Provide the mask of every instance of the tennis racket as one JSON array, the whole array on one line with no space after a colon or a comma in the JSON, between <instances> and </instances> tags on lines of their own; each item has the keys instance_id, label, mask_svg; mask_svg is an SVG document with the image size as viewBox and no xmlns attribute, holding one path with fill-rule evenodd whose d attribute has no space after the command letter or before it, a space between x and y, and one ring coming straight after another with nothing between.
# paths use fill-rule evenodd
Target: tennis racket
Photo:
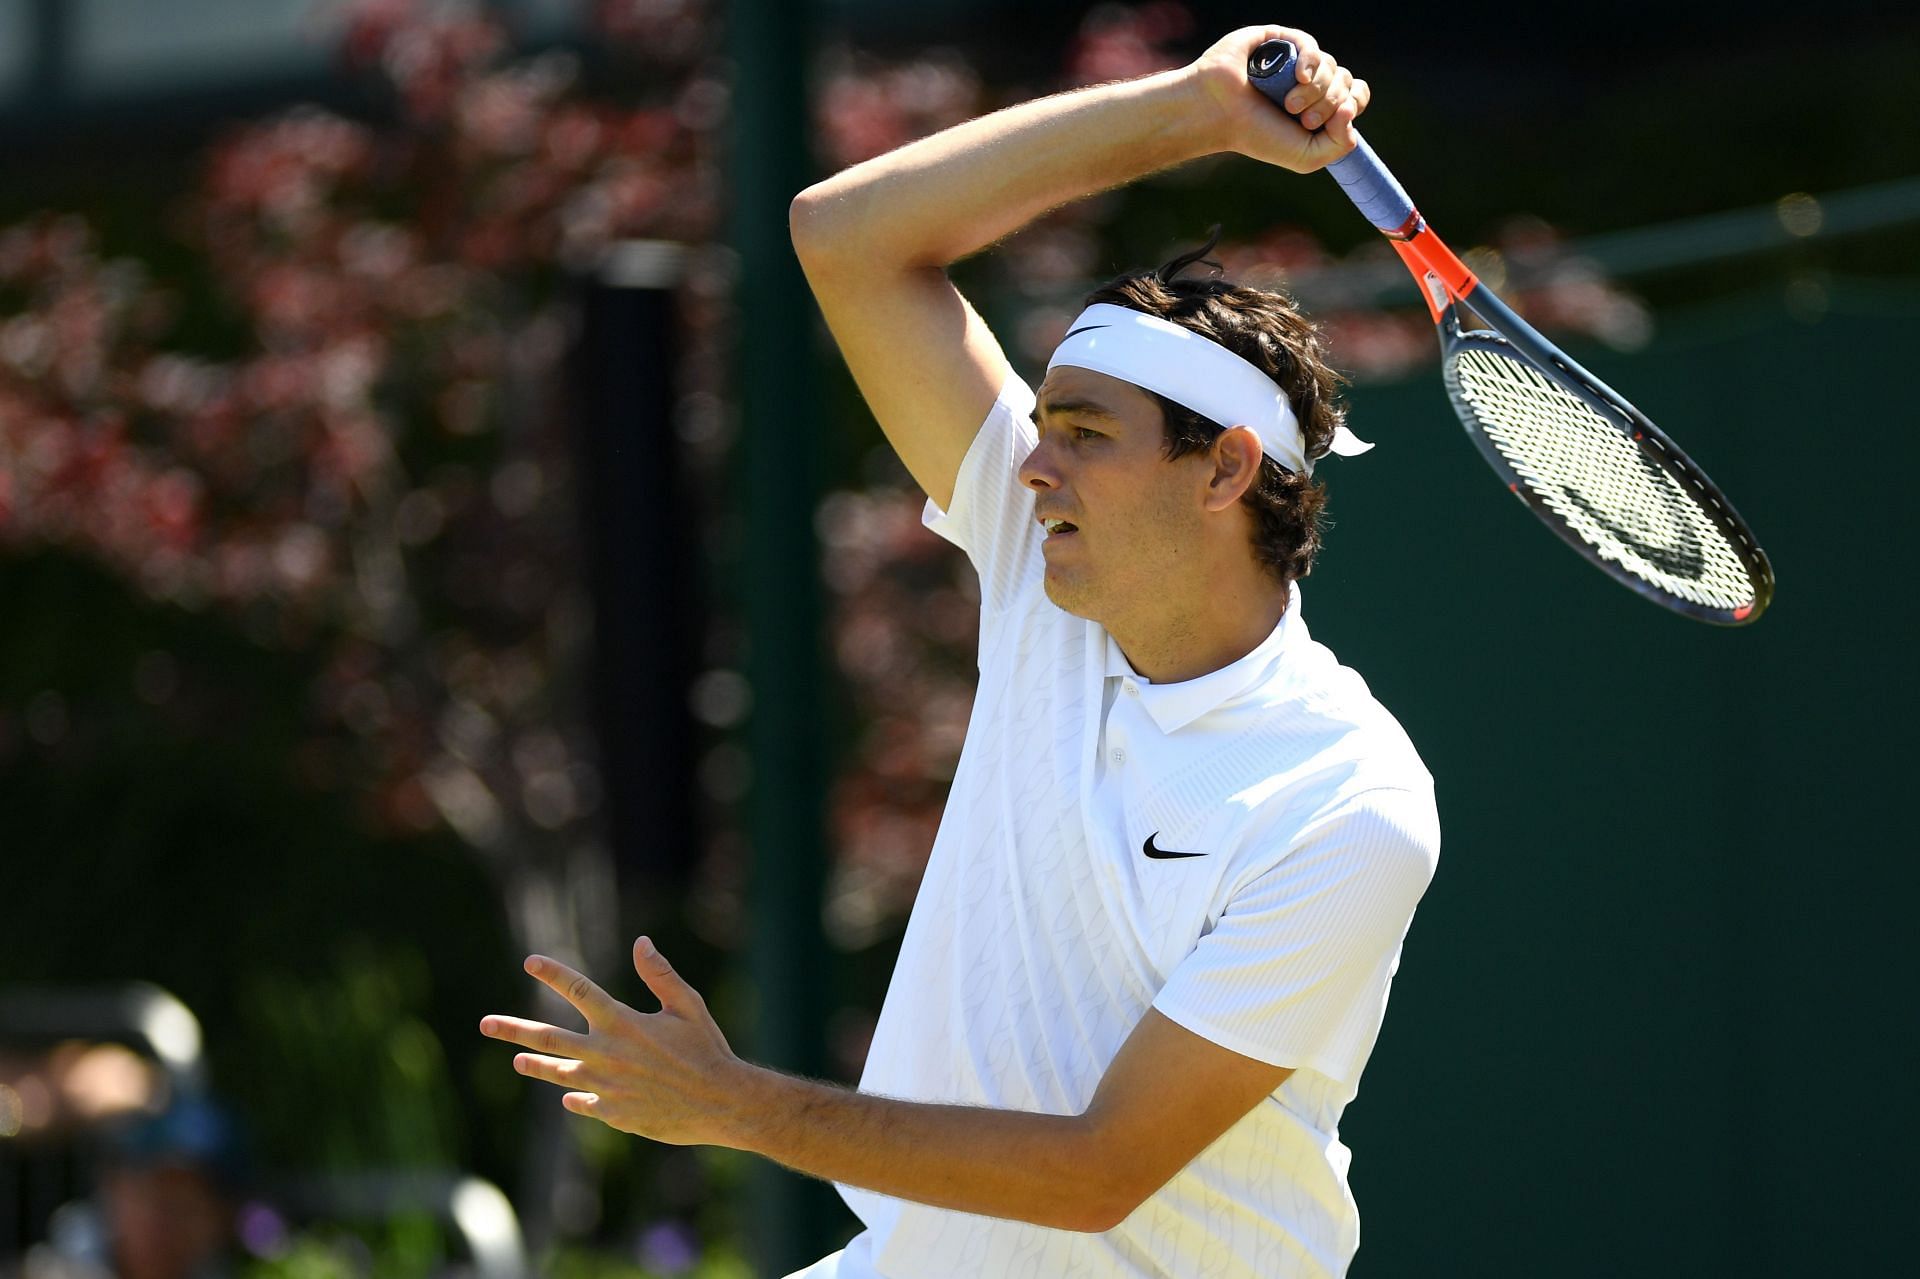
<instances>
[{"instance_id":1,"label":"tennis racket","mask_svg":"<svg viewBox=\"0 0 1920 1279\"><path fill-rule=\"evenodd\" d=\"M1365 217L1384 234L1418 283L1439 331L1446 392L1466 432L1493 469L1536 516L1593 565L1653 602L1690 618L1727 626L1756 621L1771 600L1775 581L1768 559L1737 512L1706 474L1639 410L1518 317L1433 232L1392 175L1362 138L1354 151L1327 168ZM1291 42L1276 39L1259 45L1249 60L1249 80L1278 105L1296 83L1297 51ZM1463 328L1462 309L1470 310L1481 327Z\"/></svg>"}]
</instances>

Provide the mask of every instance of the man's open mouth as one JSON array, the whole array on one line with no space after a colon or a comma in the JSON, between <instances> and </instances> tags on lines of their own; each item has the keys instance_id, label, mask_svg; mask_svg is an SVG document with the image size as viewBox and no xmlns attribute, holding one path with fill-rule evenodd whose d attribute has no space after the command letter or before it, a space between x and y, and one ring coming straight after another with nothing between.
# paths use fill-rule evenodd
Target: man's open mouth
<instances>
[{"instance_id":1,"label":"man's open mouth","mask_svg":"<svg viewBox=\"0 0 1920 1279\"><path fill-rule=\"evenodd\" d=\"M1049 536L1054 536L1072 533L1077 531L1077 526L1067 521L1056 519L1046 519L1041 522Z\"/></svg>"}]
</instances>

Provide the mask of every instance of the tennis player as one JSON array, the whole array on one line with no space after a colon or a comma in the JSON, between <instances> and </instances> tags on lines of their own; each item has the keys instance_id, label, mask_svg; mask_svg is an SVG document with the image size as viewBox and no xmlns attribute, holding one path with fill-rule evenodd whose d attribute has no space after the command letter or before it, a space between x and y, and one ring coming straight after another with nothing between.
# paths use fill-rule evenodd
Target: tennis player
<instances>
[{"instance_id":1,"label":"tennis player","mask_svg":"<svg viewBox=\"0 0 1920 1279\"><path fill-rule=\"evenodd\" d=\"M843 1250L798 1273L808 1279L1211 1275L1269 1279L1343 1274L1360 1239L1338 1124L1375 1041L1404 935L1436 864L1438 832L1431 779L1397 723L1306 629L1298 585L1318 546L1316 459L1365 449L1346 433L1314 330L1283 296L1182 274L1199 253L1097 289L1030 390L944 270L1057 205L1223 149L1307 173L1347 153L1369 92L1304 32L1272 27L1237 30L1180 70L1035 101L964 124L838 174L794 200L794 241L828 322L873 412L928 497L927 524L966 551L981 576L980 681L962 759L857 1092L768 1070L736 1058L700 1000L645 938L633 958L662 1010L640 1014L553 959L530 957L527 968L586 1015L587 1033L490 1016L482 1030L525 1047L516 1068L567 1088L566 1107L658 1141L735 1146L836 1183L866 1228ZM1297 125L1246 83L1249 51L1276 36L1302 48Z\"/></svg>"}]
</instances>

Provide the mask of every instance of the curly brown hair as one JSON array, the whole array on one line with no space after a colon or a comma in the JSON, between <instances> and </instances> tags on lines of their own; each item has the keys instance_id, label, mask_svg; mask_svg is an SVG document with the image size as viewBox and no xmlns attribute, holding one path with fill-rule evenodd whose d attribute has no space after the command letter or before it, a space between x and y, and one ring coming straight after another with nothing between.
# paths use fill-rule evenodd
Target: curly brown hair
<instances>
[{"instance_id":1,"label":"curly brown hair","mask_svg":"<svg viewBox=\"0 0 1920 1279\"><path fill-rule=\"evenodd\" d=\"M1261 369L1284 390L1302 425L1307 458L1324 457L1346 412L1336 395L1345 379L1326 362L1324 344L1315 326L1285 294L1225 282L1219 265L1204 257L1217 245L1219 228L1215 226L1206 244L1155 269L1128 272L1095 289L1084 304L1109 303L1151 314L1201 334ZM1269 455L1262 459L1258 480L1242 498L1255 515L1253 543L1257 559L1284 584L1307 576L1322 542L1325 485L1283 468ZM1168 460L1209 448L1226 427L1151 391L1163 410ZM1213 269L1208 278L1179 278L1182 271L1198 262Z\"/></svg>"}]
</instances>

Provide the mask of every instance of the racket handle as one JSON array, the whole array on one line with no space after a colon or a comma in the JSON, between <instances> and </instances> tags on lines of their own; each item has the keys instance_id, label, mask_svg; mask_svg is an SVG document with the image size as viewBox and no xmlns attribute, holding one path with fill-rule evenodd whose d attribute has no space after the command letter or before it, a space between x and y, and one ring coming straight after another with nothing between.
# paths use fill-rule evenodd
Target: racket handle
<instances>
[{"instance_id":1,"label":"racket handle","mask_svg":"<svg viewBox=\"0 0 1920 1279\"><path fill-rule=\"evenodd\" d=\"M1356 133L1357 149L1326 168L1360 211L1378 229L1391 235L1407 235L1419 213L1396 179L1374 153L1364 138ZM1249 81L1285 111L1284 97L1296 84L1297 49L1290 41L1274 40L1259 45L1249 59Z\"/></svg>"}]
</instances>

